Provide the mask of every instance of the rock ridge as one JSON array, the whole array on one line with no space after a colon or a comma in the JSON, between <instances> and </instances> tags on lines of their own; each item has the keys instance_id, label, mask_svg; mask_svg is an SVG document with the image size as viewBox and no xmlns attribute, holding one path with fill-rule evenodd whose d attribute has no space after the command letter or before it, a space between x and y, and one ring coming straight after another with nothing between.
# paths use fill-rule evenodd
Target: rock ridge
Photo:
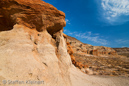
<instances>
[{"instance_id":1,"label":"rock ridge","mask_svg":"<svg viewBox=\"0 0 129 86\"><path fill-rule=\"evenodd\" d=\"M73 49L74 53L86 54L87 55L101 56L109 56L107 55L111 56L109 55L116 56L117 54L117 53L113 48L101 46L91 46L93 45L83 43L72 37L68 36L67 38L68 38L67 42L69 42Z\"/></svg>"}]
</instances>

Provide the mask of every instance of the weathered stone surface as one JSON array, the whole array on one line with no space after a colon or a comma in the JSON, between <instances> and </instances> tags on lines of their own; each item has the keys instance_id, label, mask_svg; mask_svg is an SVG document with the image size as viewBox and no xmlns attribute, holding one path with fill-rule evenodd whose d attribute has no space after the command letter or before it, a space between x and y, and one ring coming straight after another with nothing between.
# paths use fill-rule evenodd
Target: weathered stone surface
<instances>
[{"instance_id":1,"label":"weathered stone surface","mask_svg":"<svg viewBox=\"0 0 129 86\"><path fill-rule=\"evenodd\" d=\"M28 28L21 25L15 25L13 29L13 30L10 31L0 32L0 75L1 76L5 79L3 80L25 80L23 81L30 80L40 80L45 82L44 86L72 86L69 84L71 84L69 76L69 69L71 64L71 60L69 54L68 56L66 45L64 41L63 36L59 36L59 40L58 53L61 56L57 56L55 52L56 52L56 46L53 46L52 44L53 40L50 34L46 31L39 33L38 34L40 34L40 36L36 37L37 36L37 31L30 31L32 30ZM23 29L29 29L30 33L25 30Z\"/></svg>"},{"instance_id":2,"label":"weathered stone surface","mask_svg":"<svg viewBox=\"0 0 129 86\"><path fill-rule=\"evenodd\" d=\"M74 65L75 66L79 68L80 69L84 68L88 68L88 66L86 65L84 65L80 62L78 62L76 61L74 56L73 55L74 52L73 51L71 46L69 42L67 42L67 48L68 52L71 57L72 62Z\"/></svg>"},{"instance_id":3,"label":"weathered stone surface","mask_svg":"<svg viewBox=\"0 0 129 86\"><path fill-rule=\"evenodd\" d=\"M123 48L114 48L114 49L118 54L119 55L125 56L129 57L129 48L125 47Z\"/></svg>"},{"instance_id":4,"label":"weathered stone surface","mask_svg":"<svg viewBox=\"0 0 129 86\"><path fill-rule=\"evenodd\" d=\"M0 3L0 56L0 86L3 86L2 80L19 80L23 81L30 80L38 81L36 80L44 81L44 84L40 84L39 86L71 86L71 83L69 69L72 65L70 56L67 52L67 47L66 43L64 39L62 30L65 25L65 15L63 12L59 11L54 7L51 5L40 0L1 0ZM27 85L28 86L32 86L31 84ZM14 85L19 86L19 84ZM38 85L33 85L36 86Z\"/></svg>"},{"instance_id":5,"label":"weathered stone surface","mask_svg":"<svg viewBox=\"0 0 129 86\"><path fill-rule=\"evenodd\" d=\"M65 18L65 14L63 12L59 11L54 7L51 5L40 0L1 0L0 3L0 31L8 30L12 29L12 27L16 24L24 25L32 29L36 29L37 31L41 31L46 30L51 34L52 34L59 31L60 30L66 25Z\"/></svg>"},{"instance_id":6,"label":"weathered stone surface","mask_svg":"<svg viewBox=\"0 0 129 86\"><path fill-rule=\"evenodd\" d=\"M67 42L70 42L69 45L72 49L72 53L73 51L72 55L70 55L73 59L74 56L74 61L72 60L74 62L73 64L84 72L85 70L85 73L89 74L100 75L106 75L123 76L127 76L128 78L128 70L129 60L128 58L123 56L117 55L117 53L118 52L124 52L122 51L123 49L126 53L128 50L128 48L122 49L117 49L116 48L117 52L114 49L110 48L111 47L98 46L94 46L87 44L85 44L72 37L67 36ZM84 68L83 65L89 65L86 67L87 69L82 69ZM121 68L120 69L115 66L119 66L117 65L121 65ZM71 52L69 52L70 54L71 54ZM90 68L88 69L87 67L88 67ZM69 51L69 48L68 49Z\"/></svg>"},{"instance_id":7,"label":"weathered stone surface","mask_svg":"<svg viewBox=\"0 0 129 86\"><path fill-rule=\"evenodd\" d=\"M65 16L63 12L59 11L51 5L44 2L40 0L0 0L0 81L0 86L9 86L8 83L4 85L1 81L4 80L10 80L14 81L17 80L21 81L25 81L25 83L20 85L23 86L100 86L100 85L104 86L108 86L113 84L117 82L116 81L111 82L110 77L108 81L107 79L103 80L103 78L93 77L87 75L82 73L82 72L73 66L72 63L71 58L67 51L66 38L66 34L64 37L62 30L65 25ZM26 84L27 79L28 80L35 81L44 81L44 83L40 84ZM125 82L127 86L128 86L128 80L121 79L120 81ZM19 86L19 84L11 84L10 86ZM72 55L72 51L69 51L71 55ZM107 83L105 82L110 82L112 83ZM120 84L117 81L118 85ZM94 82L95 84L92 83Z\"/></svg>"},{"instance_id":8,"label":"weathered stone surface","mask_svg":"<svg viewBox=\"0 0 129 86\"><path fill-rule=\"evenodd\" d=\"M109 47L99 46L93 46L89 44L85 44L74 38L69 36L67 36L67 43L68 41L71 45L73 49L74 53L86 54L98 56L102 56L105 55L105 56L109 55L113 55L113 56L117 55L117 52L113 49Z\"/></svg>"}]
</instances>

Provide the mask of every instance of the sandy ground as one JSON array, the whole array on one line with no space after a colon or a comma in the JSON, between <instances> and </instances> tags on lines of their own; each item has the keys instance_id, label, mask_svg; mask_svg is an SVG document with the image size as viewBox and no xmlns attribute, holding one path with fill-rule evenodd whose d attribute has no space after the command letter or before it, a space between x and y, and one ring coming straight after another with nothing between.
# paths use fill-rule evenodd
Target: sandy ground
<instances>
[{"instance_id":1,"label":"sandy ground","mask_svg":"<svg viewBox=\"0 0 129 86\"><path fill-rule=\"evenodd\" d=\"M99 76L87 75L83 73L79 70L73 67L72 67L70 71L71 75L70 77L72 81L70 82L72 82L72 86L129 86L129 78L127 77L119 77L105 76Z\"/></svg>"}]
</instances>

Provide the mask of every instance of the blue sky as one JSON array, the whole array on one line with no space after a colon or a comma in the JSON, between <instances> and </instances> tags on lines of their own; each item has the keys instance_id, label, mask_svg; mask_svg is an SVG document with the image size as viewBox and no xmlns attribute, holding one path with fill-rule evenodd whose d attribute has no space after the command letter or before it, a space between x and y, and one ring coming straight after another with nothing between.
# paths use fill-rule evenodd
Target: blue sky
<instances>
[{"instance_id":1,"label":"blue sky","mask_svg":"<svg viewBox=\"0 0 129 86\"><path fill-rule=\"evenodd\" d=\"M42 0L53 5L59 10L63 11L66 15L66 27L64 27L64 33L68 35L76 38L84 43L90 44L95 46L99 46L116 47L129 47L129 0Z\"/></svg>"}]
</instances>

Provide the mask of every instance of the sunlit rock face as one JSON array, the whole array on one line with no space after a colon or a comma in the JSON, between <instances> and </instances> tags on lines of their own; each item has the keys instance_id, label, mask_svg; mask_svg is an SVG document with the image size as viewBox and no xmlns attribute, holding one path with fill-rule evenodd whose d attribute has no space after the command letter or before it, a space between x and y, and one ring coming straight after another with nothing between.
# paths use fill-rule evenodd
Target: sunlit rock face
<instances>
[{"instance_id":1,"label":"sunlit rock face","mask_svg":"<svg viewBox=\"0 0 129 86\"><path fill-rule=\"evenodd\" d=\"M74 38L69 36L67 36L67 42L69 42L73 49L74 53L84 54L98 56L116 56L117 54L117 53L113 48L101 46L93 46L89 44L85 44Z\"/></svg>"},{"instance_id":2,"label":"sunlit rock face","mask_svg":"<svg viewBox=\"0 0 129 86\"><path fill-rule=\"evenodd\" d=\"M121 48L114 48L114 51L115 49L119 56L120 55L121 55L129 57L129 48L128 47L125 47Z\"/></svg>"},{"instance_id":3,"label":"sunlit rock face","mask_svg":"<svg viewBox=\"0 0 129 86\"><path fill-rule=\"evenodd\" d=\"M71 86L71 83L69 69L72 65L70 56L67 52L67 47L66 42L63 36L63 28L66 24L65 19L65 14L57 9L51 5L40 0L1 0L0 3L0 85L4 86L3 85L1 81L4 80L18 80L25 81L27 80L44 81L44 83L39 85L44 86ZM19 84L16 84L16 86L19 86ZM30 84L26 86L32 86Z\"/></svg>"},{"instance_id":4,"label":"sunlit rock face","mask_svg":"<svg viewBox=\"0 0 129 86\"><path fill-rule=\"evenodd\" d=\"M73 56L72 47L69 43L67 44L66 45L67 39L66 35L63 34L63 28L66 24L65 19L65 14L57 9L51 5L41 0L0 0L0 86L9 86L9 82L2 82L2 80L9 80L14 81L14 83L10 83L10 86L19 86L19 84L22 86L102 86L112 86L112 83L117 83L114 81L109 79L105 79L96 77L92 77L87 75L83 73L78 69L75 67L77 67L81 69L86 67L80 63L76 62L75 61ZM42 81L39 83L33 83L25 82L29 80L32 81ZM24 83L22 82L21 84L16 82L18 81L24 81ZM121 82L117 81L118 84L126 80L121 81L120 79ZM71 64L73 63L74 65ZM109 83L106 82L111 82ZM73 50L74 51L74 47Z\"/></svg>"},{"instance_id":5,"label":"sunlit rock face","mask_svg":"<svg viewBox=\"0 0 129 86\"><path fill-rule=\"evenodd\" d=\"M57 32L63 28L66 24L65 19L65 14L63 12L59 11L54 7L51 5L40 0L1 0L0 3L0 27L3 27L1 28L0 29L0 31L4 30L8 30L12 29L12 27L16 24L21 24L26 26L32 29L36 29L36 30L41 32L42 31L46 29L47 30L49 30L47 31L51 33L51 34ZM7 27L9 28L6 28Z\"/></svg>"}]
</instances>

